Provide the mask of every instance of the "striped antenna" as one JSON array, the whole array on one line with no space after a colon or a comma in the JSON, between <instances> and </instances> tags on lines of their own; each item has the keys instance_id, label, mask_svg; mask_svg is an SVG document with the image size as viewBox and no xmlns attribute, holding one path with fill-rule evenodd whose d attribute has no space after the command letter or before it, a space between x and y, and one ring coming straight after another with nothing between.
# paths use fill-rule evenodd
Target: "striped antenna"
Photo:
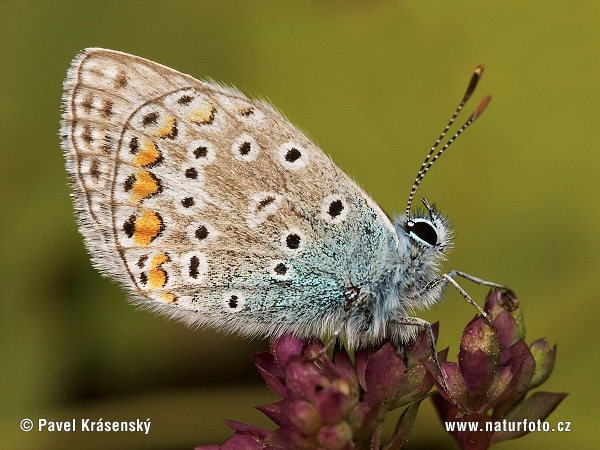
<instances>
[{"instance_id":1,"label":"striped antenna","mask_svg":"<svg viewBox=\"0 0 600 450\"><path fill-rule=\"evenodd\" d=\"M406 211L407 218L410 218L410 210L418 187L425 175L434 163L441 155L458 137L469 126L482 114L491 99L491 96L486 96L479 104L470 117L460 128L438 152L433 154L455 121L457 117L473 93L483 72L483 66L478 66L475 70L464 95L460 103L446 126L428 153L417 174L409 195Z\"/></svg>"}]
</instances>

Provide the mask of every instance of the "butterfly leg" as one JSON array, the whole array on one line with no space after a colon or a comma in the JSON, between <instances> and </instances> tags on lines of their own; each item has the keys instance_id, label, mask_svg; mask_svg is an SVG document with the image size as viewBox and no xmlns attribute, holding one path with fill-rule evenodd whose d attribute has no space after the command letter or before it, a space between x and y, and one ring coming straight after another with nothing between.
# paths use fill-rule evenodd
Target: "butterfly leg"
<instances>
[{"instance_id":1,"label":"butterfly leg","mask_svg":"<svg viewBox=\"0 0 600 450\"><path fill-rule=\"evenodd\" d=\"M401 326L414 326L425 331L429 342L431 354L433 361L436 366L439 373L442 386L445 392L452 398L450 391L448 389L438 358L434 334L430 322L420 318L414 317L402 317L394 320L394 323Z\"/></svg>"},{"instance_id":2,"label":"butterfly leg","mask_svg":"<svg viewBox=\"0 0 600 450\"><path fill-rule=\"evenodd\" d=\"M493 287L505 290L509 288L502 285L484 280L466 273L456 270L452 270L447 274L443 275L452 278L459 276L475 283L481 285Z\"/></svg>"},{"instance_id":3,"label":"butterfly leg","mask_svg":"<svg viewBox=\"0 0 600 450\"><path fill-rule=\"evenodd\" d=\"M467 302L477 310L478 314L482 316L491 327L492 323L491 319L489 316L469 295L453 278L458 276L478 284L506 290L507 288L504 286L475 277L466 273L455 270L453 270L445 274L441 275L441 277L434 280L425 287L423 291L427 292L434 287L441 284L443 286L450 284L460 293Z\"/></svg>"},{"instance_id":4,"label":"butterfly leg","mask_svg":"<svg viewBox=\"0 0 600 450\"><path fill-rule=\"evenodd\" d=\"M349 316L348 314L345 319L336 329L333 333L327 340L322 350L316 355L315 359L319 358L328 352L330 348L334 345L341 334L347 323Z\"/></svg>"},{"instance_id":5,"label":"butterfly leg","mask_svg":"<svg viewBox=\"0 0 600 450\"><path fill-rule=\"evenodd\" d=\"M484 318L487 323L491 325L491 319L487 313L478 305L460 285L448 274L441 275L445 282L446 283L450 283L463 297L467 302L477 310L478 314Z\"/></svg>"}]
</instances>

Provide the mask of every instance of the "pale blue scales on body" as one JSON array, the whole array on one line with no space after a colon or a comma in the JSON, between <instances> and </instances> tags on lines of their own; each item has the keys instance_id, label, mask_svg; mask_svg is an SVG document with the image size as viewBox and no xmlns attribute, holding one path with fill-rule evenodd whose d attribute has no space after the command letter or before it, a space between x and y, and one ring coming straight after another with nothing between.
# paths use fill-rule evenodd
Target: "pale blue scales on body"
<instances>
[{"instance_id":1,"label":"pale blue scales on body","mask_svg":"<svg viewBox=\"0 0 600 450\"><path fill-rule=\"evenodd\" d=\"M288 331L304 338L342 333L352 348L391 339L399 344L413 337L417 327L428 325L424 320L408 317L413 310L431 306L441 298L443 287L456 273L440 277L438 266L450 245L452 233L446 219L426 203L427 211L399 217L393 223L369 196L302 133L267 103L248 99L238 91L212 82L203 82L153 62L117 51L91 48L83 51L73 60L64 88L61 135L82 233L95 266L125 286L140 305L193 324L251 335L278 336ZM420 173L411 195L408 210L418 184L438 153Z\"/></svg>"}]
</instances>

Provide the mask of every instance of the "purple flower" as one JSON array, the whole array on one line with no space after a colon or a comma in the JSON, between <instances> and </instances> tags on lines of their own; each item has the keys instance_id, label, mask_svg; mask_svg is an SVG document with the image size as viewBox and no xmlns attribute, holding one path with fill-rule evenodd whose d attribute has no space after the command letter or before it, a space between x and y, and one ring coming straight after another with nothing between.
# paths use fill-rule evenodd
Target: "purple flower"
<instances>
[{"instance_id":1,"label":"purple flower","mask_svg":"<svg viewBox=\"0 0 600 450\"><path fill-rule=\"evenodd\" d=\"M425 333L421 333L413 344L403 348L403 356L399 355L390 342L377 347L361 349L355 353L354 364L346 351L341 349L335 350L333 360L328 356L321 343L306 341L287 335L271 343L271 351L258 353L254 357L256 365L267 385L283 399L275 403L256 407L280 427L272 432L231 421L226 423L235 430L235 434L221 446L201 446L196 449L312 449L317 448L345 450L368 446L379 448L381 427L387 412L413 403L412 413L403 415L388 445L394 445L405 440L420 402L433 386L434 380L421 360L430 357L430 346ZM439 359L444 360L446 355L439 353ZM434 328L437 337L437 324Z\"/></svg>"},{"instance_id":2,"label":"purple flower","mask_svg":"<svg viewBox=\"0 0 600 450\"><path fill-rule=\"evenodd\" d=\"M487 449L489 445L526 434L527 430L505 431L506 427L499 429L494 427L506 420L514 423L526 419L530 421L544 420L567 395L539 391L527 397L529 391L538 386L548 378L554 366L556 346L550 347L544 339L535 340L529 347L524 340L525 330L518 301L513 292L492 290L486 299L485 310L492 320L494 326L490 327L482 316L478 316L469 323L463 332L457 364L449 362L440 363L449 392L442 390L438 371L434 364L427 362L426 367L435 378L438 392L433 399L442 422L480 422L480 430L488 426L488 431L460 431L456 428L452 433L462 449Z\"/></svg>"},{"instance_id":3,"label":"purple flower","mask_svg":"<svg viewBox=\"0 0 600 450\"><path fill-rule=\"evenodd\" d=\"M438 353L440 368L432 361L431 347L425 332L420 333L412 344L397 348L387 341L381 345L356 351L353 359L344 349L336 349L330 359L322 343L301 340L290 335L272 341L270 351L254 354L255 364L269 388L282 398L277 402L256 407L279 426L274 432L232 421L226 422L236 433L222 445L199 446L196 450L237 449L321 449L344 450L363 448L391 450L401 447L407 438L421 403L435 384L439 391L432 398L442 421L456 424L464 422L478 423L481 427L503 421L544 420L566 395L545 392L527 393L548 379L554 365L556 349L540 338L527 347L524 340L525 330L518 301L512 292L493 290L487 297L485 309L494 324L491 328L483 317L476 317L465 328L460 344L458 363L446 362L447 350ZM494 443L526 434L527 430L460 431L456 428L452 433L462 449L485 449ZM381 429L387 413L401 407L405 407L391 437L382 445ZM436 323L433 327L436 340L439 327ZM445 384L441 382L439 369L443 373Z\"/></svg>"}]
</instances>

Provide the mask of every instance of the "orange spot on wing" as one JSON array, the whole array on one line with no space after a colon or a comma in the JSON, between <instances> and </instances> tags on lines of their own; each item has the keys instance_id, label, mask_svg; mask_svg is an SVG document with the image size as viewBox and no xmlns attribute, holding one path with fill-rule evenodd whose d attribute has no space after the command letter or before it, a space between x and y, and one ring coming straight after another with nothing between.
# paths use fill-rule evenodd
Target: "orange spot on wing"
<instances>
[{"instance_id":1,"label":"orange spot on wing","mask_svg":"<svg viewBox=\"0 0 600 450\"><path fill-rule=\"evenodd\" d=\"M165 253L161 253L153 257L150 265L151 267L148 272L148 281L150 288L161 288L165 286L168 278L167 273L162 267L162 265L170 260L169 256ZM163 297L169 294L162 294Z\"/></svg>"},{"instance_id":2,"label":"orange spot on wing","mask_svg":"<svg viewBox=\"0 0 600 450\"><path fill-rule=\"evenodd\" d=\"M207 101L197 108L191 111L189 116L191 121L201 124L209 124L213 122L216 109L212 103Z\"/></svg>"},{"instance_id":3,"label":"orange spot on wing","mask_svg":"<svg viewBox=\"0 0 600 450\"><path fill-rule=\"evenodd\" d=\"M155 164L160 161L161 154L158 148L154 142L150 140L144 140L141 145L140 149L133 161L134 164L141 167L147 167Z\"/></svg>"},{"instance_id":4,"label":"orange spot on wing","mask_svg":"<svg viewBox=\"0 0 600 450\"><path fill-rule=\"evenodd\" d=\"M135 227L133 238L135 243L141 245L147 245L159 235L164 229L164 224L159 214L150 210L145 210L140 217L135 220L134 229Z\"/></svg>"},{"instance_id":5,"label":"orange spot on wing","mask_svg":"<svg viewBox=\"0 0 600 450\"><path fill-rule=\"evenodd\" d=\"M176 121L172 116L168 116L164 121L163 125L153 132L154 135L161 138L174 138L176 133Z\"/></svg>"},{"instance_id":6,"label":"orange spot on wing","mask_svg":"<svg viewBox=\"0 0 600 450\"><path fill-rule=\"evenodd\" d=\"M160 185L157 179L150 174L149 172L145 171L139 171L136 175L136 180L133 186L132 191L132 200L137 202L154 194L158 192L160 188Z\"/></svg>"},{"instance_id":7,"label":"orange spot on wing","mask_svg":"<svg viewBox=\"0 0 600 450\"><path fill-rule=\"evenodd\" d=\"M246 117L252 115L254 112L254 108L251 106L241 105L239 105L235 107L235 112L238 114Z\"/></svg>"},{"instance_id":8,"label":"orange spot on wing","mask_svg":"<svg viewBox=\"0 0 600 450\"><path fill-rule=\"evenodd\" d=\"M162 293L161 296L167 303L172 303L176 301L176 298L174 294L170 293Z\"/></svg>"}]
</instances>

